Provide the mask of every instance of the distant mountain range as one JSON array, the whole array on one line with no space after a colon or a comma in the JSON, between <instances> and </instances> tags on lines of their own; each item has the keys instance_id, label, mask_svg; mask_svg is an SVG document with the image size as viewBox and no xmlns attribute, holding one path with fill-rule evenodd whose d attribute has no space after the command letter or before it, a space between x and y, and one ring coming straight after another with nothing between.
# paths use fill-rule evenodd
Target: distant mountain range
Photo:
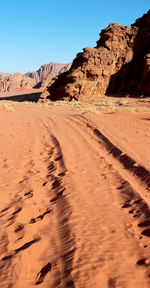
<instances>
[{"instance_id":1,"label":"distant mountain range","mask_svg":"<svg viewBox=\"0 0 150 288\"><path fill-rule=\"evenodd\" d=\"M0 77L5 77L11 75L10 73L6 73L0 72Z\"/></svg>"},{"instance_id":2,"label":"distant mountain range","mask_svg":"<svg viewBox=\"0 0 150 288\"><path fill-rule=\"evenodd\" d=\"M50 63L42 65L41 66L37 71L36 71L25 73L25 75L34 79L36 84L43 81L47 76L50 72L51 73L55 76L59 75L61 73L68 71L71 66L72 63L62 64L57 63L53 62L50 62Z\"/></svg>"},{"instance_id":3,"label":"distant mountain range","mask_svg":"<svg viewBox=\"0 0 150 288\"><path fill-rule=\"evenodd\" d=\"M14 74L0 72L0 90L1 92L5 92L13 90L19 88L24 88L22 87L31 88L38 87L45 88L49 81L54 77L60 74L60 73L68 71L71 66L72 63L64 64L63 64L51 62L50 63L42 65L37 71L29 72L24 74L18 73L12 73Z\"/></svg>"},{"instance_id":4,"label":"distant mountain range","mask_svg":"<svg viewBox=\"0 0 150 288\"><path fill-rule=\"evenodd\" d=\"M33 88L35 85L35 81L29 77L20 73L9 74L5 73L0 73L0 92L5 92L12 91L19 88Z\"/></svg>"}]
</instances>

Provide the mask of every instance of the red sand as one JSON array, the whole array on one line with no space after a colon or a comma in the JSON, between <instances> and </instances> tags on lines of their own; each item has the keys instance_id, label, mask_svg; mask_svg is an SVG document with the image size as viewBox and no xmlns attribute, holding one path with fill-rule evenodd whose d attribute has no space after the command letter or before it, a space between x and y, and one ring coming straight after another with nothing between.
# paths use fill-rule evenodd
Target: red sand
<instances>
[{"instance_id":1,"label":"red sand","mask_svg":"<svg viewBox=\"0 0 150 288\"><path fill-rule=\"evenodd\" d=\"M149 194L150 180L150 156L149 152L150 142L150 114L146 112L118 112L112 113L106 110L101 110L100 114L84 113L77 109L72 108L44 106L36 104L12 103L14 112L1 102L0 109L0 141L1 145L0 154L0 197L0 287L30 288L36 285L40 287L111 288L146 288L150 286L150 244L150 212L149 208L150 198Z\"/></svg>"}]
</instances>

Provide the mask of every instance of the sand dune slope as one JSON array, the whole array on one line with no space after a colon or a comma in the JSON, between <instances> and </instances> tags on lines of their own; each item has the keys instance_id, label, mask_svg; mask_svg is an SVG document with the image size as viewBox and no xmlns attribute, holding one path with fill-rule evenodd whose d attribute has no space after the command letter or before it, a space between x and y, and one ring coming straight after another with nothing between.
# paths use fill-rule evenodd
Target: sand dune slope
<instances>
[{"instance_id":1,"label":"sand dune slope","mask_svg":"<svg viewBox=\"0 0 150 288\"><path fill-rule=\"evenodd\" d=\"M150 221L149 198L150 176L148 168L142 161L139 154L136 160L135 148L127 149L121 137L118 142L109 127L111 121L102 116L90 116L63 109L45 110L33 103L33 107L17 104L14 112L1 111L0 132L1 153L0 164L0 269L0 287L7 287L24 288L38 286L42 288L48 287L103 288L145 288L150 286Z\"/></svg>"}]
</instances>

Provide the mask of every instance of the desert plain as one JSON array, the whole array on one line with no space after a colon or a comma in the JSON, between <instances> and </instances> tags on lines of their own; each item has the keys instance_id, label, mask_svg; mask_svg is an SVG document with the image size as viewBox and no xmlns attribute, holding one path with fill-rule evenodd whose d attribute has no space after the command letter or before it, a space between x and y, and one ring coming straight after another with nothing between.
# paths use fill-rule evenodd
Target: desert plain
<instances>
[{"instance_id":1,"label":"desert plain","mask_svg":"<svg viewBox=\"0 0 150 288\"><path fill-rule=\"evenodd\" d=\"M46 100L42 103L37 102L39 95L37 91L19 89L18 91L0 94L0 200L0 287L28 288L38 286L42 288L54 287L95 288L150 288L150 156L149 152L150 142L150 98L138 98L103 97L91 100L66 102L61 101L55 102Z\"/></svg>"}]
</instances>

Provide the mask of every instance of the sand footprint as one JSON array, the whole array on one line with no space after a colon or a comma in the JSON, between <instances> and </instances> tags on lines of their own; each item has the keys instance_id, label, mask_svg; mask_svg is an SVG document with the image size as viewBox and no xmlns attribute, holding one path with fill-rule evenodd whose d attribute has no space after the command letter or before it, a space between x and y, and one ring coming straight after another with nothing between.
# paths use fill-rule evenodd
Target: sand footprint
<instances>
[{"instance_id":1,"label":"sand footprint","mask_svg":"<svg viewBox=\"0 0 150 288\"><path fill-rule=\"evenodd\" d=\"M17 235L18 239L16 240L19 240L23 238L25 233L24 224L16 224L14 231Z\"/></svg>"}]
</instances>

